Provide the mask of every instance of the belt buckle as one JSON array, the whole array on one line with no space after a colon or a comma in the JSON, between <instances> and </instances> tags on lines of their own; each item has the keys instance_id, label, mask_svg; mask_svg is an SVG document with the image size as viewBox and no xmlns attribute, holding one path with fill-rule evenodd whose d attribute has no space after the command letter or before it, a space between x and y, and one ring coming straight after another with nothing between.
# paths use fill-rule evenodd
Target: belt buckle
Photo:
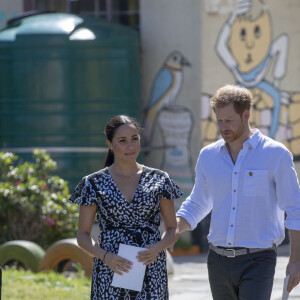
<instances>
[{"instance_id":1,"label":"belt buckle","mask_svg":"<svg viewBox=\"0 0 300 300\"><path fill-rule=\"evenodd\" d=\"M226 255L227 257L231 258L235 258L236 257L235 250L236 249L226 249L226 251L232 251L232 254Z\"/></svg>"}]
</instances>

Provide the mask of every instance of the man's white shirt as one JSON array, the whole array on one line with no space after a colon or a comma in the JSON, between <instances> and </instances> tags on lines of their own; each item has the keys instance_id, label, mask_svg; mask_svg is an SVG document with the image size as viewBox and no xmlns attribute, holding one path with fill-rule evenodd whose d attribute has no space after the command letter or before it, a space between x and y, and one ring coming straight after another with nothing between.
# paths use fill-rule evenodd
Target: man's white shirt
<instances>
[{"instance_id":1,"label":"man's white shirt","mask_svg":"<svg viewBox=\"0 0 300 300\"><path fill-rule=\"evenodd\" d=\"M235 164L232 162L223 139L205 147L200 152L196 167L196 174L194 187L190 195L182 205L176 215L185 218L193 230L203 218L212 210L210 230L208 237L209 242L216 246L230 247L269 248L274 244L278 245L284 240L284 225L289 229L300 230L300 193L299 184L293 162L293 156L283 144L261 134L256 128L254 133L248 140L244 142L243 147L238 156ZM284 213L286 211L286 221Z\"/></svg>"}]
</instances>

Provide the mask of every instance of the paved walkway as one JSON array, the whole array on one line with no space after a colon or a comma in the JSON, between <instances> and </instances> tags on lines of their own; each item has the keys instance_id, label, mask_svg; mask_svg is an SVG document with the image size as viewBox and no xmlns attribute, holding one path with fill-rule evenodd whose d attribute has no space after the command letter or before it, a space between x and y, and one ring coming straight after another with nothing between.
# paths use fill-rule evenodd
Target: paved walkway
<instances>
[{"instance_id":1,"label":"paved walkway","mask_svg":"<svg viewBox=\"0 0 300 300\"><path fill-rule=\"evenodd\" d=\"M187 256L173 257L174 262L173 266L174 270L173 274L169 276L169 284L170 300L181 300L185 299L190 300L212 300L208 279L206 263L207 255L196 255L194 256ZM285 276L285 270L288 260L289 250L289 246L285 245L278 248L278 257L271 300L280 300L282 296L283 280ZM296 299L300 300L300 286L298 286L290 293L289 299Z\"/></svg>"}]
</instances>

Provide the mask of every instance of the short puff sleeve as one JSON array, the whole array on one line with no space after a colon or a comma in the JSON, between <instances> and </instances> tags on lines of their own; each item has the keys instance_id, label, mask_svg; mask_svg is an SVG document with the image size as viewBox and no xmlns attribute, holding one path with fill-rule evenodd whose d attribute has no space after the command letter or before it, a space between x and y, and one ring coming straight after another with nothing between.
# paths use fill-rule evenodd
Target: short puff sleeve
<instances>
[{"instance_id":1,"label":"short puff sleeve","mask_svg":"<svg viewBox=\"0 0 300 300\"><path fill-rule=\"evenodd\" d=\"M84 177L75 188L74 192L69 199L72 202L78 205L86 206L90 206L96 204L96 193L91 184L87 178L88 177Z\"/></svg>"},{"instance_id":2,"label":"short puff sleeve","mask_svg":"<svg viewBox=\"0 0 300 300\"><path fill-rule=\"evenodd\" d=\"M162 187L161 194L162 198L169 199L176 199L182 196L182 192L175 182L170 178L168 174L166 174L163 186Z\"/></svg>"}]
</instances>

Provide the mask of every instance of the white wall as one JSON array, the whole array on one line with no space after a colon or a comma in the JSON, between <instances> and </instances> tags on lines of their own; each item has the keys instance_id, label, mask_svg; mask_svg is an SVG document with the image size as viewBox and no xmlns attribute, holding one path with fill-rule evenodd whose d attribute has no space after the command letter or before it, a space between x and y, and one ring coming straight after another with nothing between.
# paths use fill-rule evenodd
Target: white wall
<instances>
[{"instance_id":1,"label":"white wall","mask_svg":"<svg viewBox=\"0 0 300 300\"><path fill-rule=\"evenodd\" d=\"M201 1L197 0L190 0L186 1L178 0L141 0L140 5L140 20L142 67L142 81L143 103L144 108L148 104L153 84L158 73L162 67L168 55L174 51L178 51L190 62L191 66L183 66L183 82L180 90L173 104L178 105L192 115L194 123L191 132L191 137L188 138L188 151L191 158L190 167L193 171L200 148L200 122L199 118L200 110L201 76ZM151 151L149 155L145 157L145 161L148 165L159 168L163 166L164 155L163 150ZM160 146L164 144L162 133L157 123L154 126L154 133L151 146Z\"/></svg>"},{"instance_id":2,"label":"white wall","mask_svg":"<svg viewBox=\"0 0 300 300\"><path fill-rule=\"evenodd\" d=\"M0 3L0 29L4 27L6 23L7 20L20 14L23 10L23 0L1 0Z\"/></svg>"},{"instance_id":3,"label":"white wall","mask_svg":"<svg viewBox=\"0 0 300 300\"><path fill-rule=\"evenodd\" d=\"M190 62L192 66L183 68L183 82L182 87L175 100L175 104L186 108L193 113L194 124L189 142L192 169L194 167L199 151L203 145L201 130L200 112L203 101L201 97L204 93L211 95L221 86L227 83L236 83L235 79L231 71L222 61L216 52L216 42L223 26L236 6L237 0L226 1L175 0L140 0L140 21L142 65L142 86L144 107L148 104L152 88L156 77L166 58L172 51L176 50L183 54ZM265 0L265 4L270 14L271 20L271 43L282 35L287 35L289 44L287 54L286 73L279 83L278 91L288 93L290 102L294 95L300 99L300 33L299 28L300 0L271 0ZM161 168L164 164L164 151L152 151L145 158L145 163L151 166ZM158 120L156 120L152 142L152 146L160 146L164 144L162 130L158 125ZM274 80L273 73L276 60L274 56L270 67L264 79L272 84ZM287 133L291 126L294 131L300 131L300 120L297 125L289 123L283 128ZM290 105L288 114L295 111L300 113L300 101L296 104ZM299 158L300 148L300 138L296 141L297 147L291 150L295 156ZM289 143L285 139L277 139L290 147ZM296 161L296 167L299 174L300 162ZM298 134L294 132L292 137ZM257 0L253 0L254 5ZM281 118L286 117L282 114ZM288 132L287 136L292 135Z\"/></svg>"}]
</instances>

